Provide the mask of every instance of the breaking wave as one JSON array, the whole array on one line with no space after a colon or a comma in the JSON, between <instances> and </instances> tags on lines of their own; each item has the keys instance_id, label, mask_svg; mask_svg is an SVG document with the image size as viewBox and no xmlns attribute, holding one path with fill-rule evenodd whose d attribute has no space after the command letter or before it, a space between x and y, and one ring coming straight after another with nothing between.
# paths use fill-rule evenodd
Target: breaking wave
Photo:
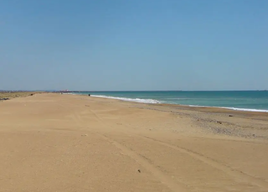
<instances>
[{"instance_id":1,"label":"breaking wave","mask_svg":"<svg viewBox=\"0 0 268 192\"><path fill-rule=\"evenodd\" d=\"M241 111L256 112L268 112L268 110L262 109L256 109L242 108L228 107L212 106L207 106L191 105L186 105L184 106L197 107L210 107L217 108L228 109L237 111Z\"/></svg>"},{"instance_id":2,"label":"breaking wave","mask_svg":"<svg viewBox=\"0 0 268 192\"><path fill-rule=\"evenodd\" d=\"M115 97L109 96L99 95L90 95L93 97L106 98L120 100L133 102L144 103L158 104L161 103L160 101L152 99L148 99L134 98L117 97Z\"/></svg>"}]
</instances>

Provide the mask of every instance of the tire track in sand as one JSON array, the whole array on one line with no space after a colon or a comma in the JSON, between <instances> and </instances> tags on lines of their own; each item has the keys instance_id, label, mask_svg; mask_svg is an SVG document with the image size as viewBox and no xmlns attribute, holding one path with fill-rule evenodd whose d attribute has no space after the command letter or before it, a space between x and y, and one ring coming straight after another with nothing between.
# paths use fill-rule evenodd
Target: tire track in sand
<instances>
[{"instance_id":1,"label":"tire track in sand","mask_svg":"<svg viewBox=\"0 0 268 192\"><path fill-rule=\"evenodd\" d=\"M241 171L235 169L229 166L224 164L204 155L194 151L181 147L169 144L165 142L149 137L136 134L137 136L150 140L159 144L163 146L165 146L172 149L184 154L188 155L194 159L198 160L214 168L223 172L232 177L235 181L243 183L249 183L260 188L263 191L267 191L268 187L268 183L265 181L257 178L251 175L249 175ZM121 124L121 126L124 126L133 128L133 126L132 126Z\"/></svg>"},{"instance_id":2,"label":"tire track in sand","mask_svg":"<svg viewBox=\"0 0 268 192\"><path fill-rule=\"evenodd\" d=\"M264 181L254 177L246 174L240 171L234 169L228 166L218 162L208 157L201 154L182 147L175 146L159 140L152 138L144 136L140 136L139 134L139 136L157 143L167 147L175 150L181 153L187 154L188 155L195 159L200 161L214 168L222 171L223 172L224 172L236 180L236 181L244 183L249 183L256 186L260 187L263 191L266 191L268 188L268 183Z\"/></svg>"},{"instance_id":3,"label":"tire track in sand","mask_svg":"<svg viewBox=\"0 0 268 192\"><path fill-rule=\"evenodd\" d=\"M194 151L181 147L169 144L165 142L152 138L135 134L138 136L152 141L172 149L184 154L186 154L197 160L198 160L210 166L227 174L232 177L235 181L243 183L249 183L260 188L264 191L268 189L268 182L264 181L235 169L219 162L209 157L203 155ZM130 149L116 141L110 138L105 135L99 134L101 136L112 144L114 145L126 154L144 167L157 177L161 182L165 184L174 191L181 189L181 191L187 191L183 184L178 184L170 178L163 173L142 156ZM106 126L107 126L101 117L100 117L92 110L88 107L89 111L94 115L99 122ZM74 115L81 121L80 115ZM131 127L132 126L121 124L123 126Z\"/></svg>"},{"instance_id":4,"label":"tire track in sand","mask_svg":"<svg viewBox=\"0 0 268 192\"><path fill-rule=\"evenodd\" d=\"M150 162L140 155L127 147L121 144L113 139L109 138L107 135L99 133L93 133L98 135L101 137L105 140L113 145L121 151L123 152L123 154L129 157L135 161L147 170L153 175L163 184L168 187L171 191L176 192L184 192L188 191L187 187L183 184L179 184L176 182L171 178L163 173L153 165ZM93 111L90 108L89 110L97 119L97 120L105 126L107 126L105 122Z\"/></svg>"},{"instance_id":5,"label":"tire track in sand","mask_svg":"<svg viewBox=\"0 0 268 192\"><path fill-rule=\"evenodd\" d=\"M179 184L163 173L143 157L132 150L121 144L113 139L110 138L104 134L99 133L91 131L91 134L95 134L98 135L106 141L110 143L120 150L125 155L132 159L139 164L145 169L149 171L152 175L173 192L187 192L186 186L182 185L184 184ZM72 118L79 127L81 128L86 125L86 124L81 117L81 115L76 111L78 110L72 110L73 112ZM89 108L88 109L103 126L108 126L103 120L103 119L98 116L94 111ZM65 106L60 106L69 109L71 109L69 107ZM77 106L73 104L72 104L68 104L72 106Z\"/></svg>"},{"instance_id":6,"label":"tire track in sand","mask_svg":"<svg viewBox=\"0 0 268 192\"><path fill-rule=\"evenodd\" d=\"M176 192L181 192L188 191L186 187L182 184L179 184L176 182L171 178L163 173L152 164L149 162L147 160L137 153L123 145L116 141L103 134L97 134L108 142L114 145L114 146L122 151L124 155L126 155L135 161L147 170L152 174L163 184L168 187L171 191Z\"/></svg>"}]
</instances>

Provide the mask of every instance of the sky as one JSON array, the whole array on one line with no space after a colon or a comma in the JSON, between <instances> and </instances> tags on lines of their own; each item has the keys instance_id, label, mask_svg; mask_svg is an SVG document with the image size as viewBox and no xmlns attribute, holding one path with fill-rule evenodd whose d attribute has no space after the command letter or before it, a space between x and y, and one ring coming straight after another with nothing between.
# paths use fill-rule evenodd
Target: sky
<instances>
[{"instance_id":1,"label":"sky","mask_svg":"<svg viewBox=\"0 0 268 192\"><path fill-rule=\"evenodd\" d=\"M91 91L134 90L268 90L268 0L139 0L51 0L0 0L0 90L87 90Z\"/></svg>"}]
</instances>

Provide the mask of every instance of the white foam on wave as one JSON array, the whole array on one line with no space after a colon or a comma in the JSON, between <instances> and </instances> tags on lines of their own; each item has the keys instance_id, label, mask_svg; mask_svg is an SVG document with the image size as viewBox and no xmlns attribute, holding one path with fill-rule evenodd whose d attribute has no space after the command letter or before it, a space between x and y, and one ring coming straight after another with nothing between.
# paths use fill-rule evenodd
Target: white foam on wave
<instances>
[{"instance_id":1,"label":"white foam on wave","mask_svg":"<svg viewBox=\"0 0 268 192\"><path fill-rule=\"evenodd\" d=\"M155 104L161 103L160 101L152 99L146 99L136 98L132 98L116 97L111 96L97 95L90 95L93 97L106 98L120 100L132 102L144 103L148 103Z\"/></svg>"},{"instance_id":2,"label":"white foam on wave","mask_svg":"<svg viewBox=\"0 0 268 192\"><path fill-rule=\"evenodd\" d=\"M254 109L242 108L228 107L211 106L205 106L193 105L189 105L187 106L194 107L209 107L220 108L233 110L240 111L256 112L268 112L268 110L260 109Z\"/></svg>"},{"instance_id":3,"label":"white foam on wave","mask_svg":"<svg viewBox=\"0 0 268 192\"><path fill-rule=\"evenodd\" d=\"M255 109L241 108L227 107L220 107L222 108L234 110L240 111L244 111L257 112L268 112L268 110L259 109Z\"/></svg>"}]
</instances>

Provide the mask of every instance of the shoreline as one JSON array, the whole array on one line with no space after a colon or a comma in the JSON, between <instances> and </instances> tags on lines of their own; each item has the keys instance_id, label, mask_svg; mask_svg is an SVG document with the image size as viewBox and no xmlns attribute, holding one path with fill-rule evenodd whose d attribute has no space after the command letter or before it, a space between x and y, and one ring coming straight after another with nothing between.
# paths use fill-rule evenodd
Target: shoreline
<instances>
[{"instance_id":1,"label":"shoreline","mask_svg":"<svg viewBox=\"0 0 268 192\"><path fill-rule=\"evenodd\" d=\"M92 98L97 101L103 101L124 103L127 105L132 105L136 108L162 112L166 112L175 115L179 114L180 115L188 117L191 121L193 123L202 129L207 133L211 133L220 136L231 136L237 139L245 138L248 139L255 139L259 138L264 141L268 141L268 114L264 112L246 111L233 110L224 108L210 107L201 107L187 106L175 104L161 104L141 103L137 102L114 99L102 97L89 97L86 95L74 94L74 96L80 96L88 98ZM206 128L209 127L209 129Z\"/></svg>"},{"instance_id":2,"label":"shoreline","mask_svg":"<svg viewBox=\"0 0 268 192\"><path fill-rule=\"evenodd\" d=\"M237 113L242 113L259 114L263 114L261 113L267 114L268 112L268 108L267 110L255 109L248 109L240 108L226 107L208 106L189 105L176 104L164 103L151 103L141 102L130 100L125 100L123 97L123 99L107 96L98 96L92 95L89 97L99 98L116 100L121 101L133 103L147 104L151 105L168 106L184 108L193 109L197 109L201 111L210 111L208 110L215 111L226 111L226 113L236 113L237 110ZM86 96L88 95L80 94L75 94L74 92L74 95L79 95ZM128 99L127 97L126 99Z\"/></svg>"},{"instance_id":3,"label":"shoreline","mask_svg":"<svg viewBox=\"0 0 268 192\"><path fill-rule=\"evenodd\" d=\"M90 95L90 97L98 98L103 99L108 99L129 103L143 104L147 105L164 106L177 108L181 109L196 110L202 112L210 112L230 114L237 114L249 116L251 115L254 116L263 116L268 118L268 110L262 111L264 110L258 111L260 109L254 109L244 110L244 108L238 108L234 109L227 107L208 106L188 105L177 104L163 103L154 103L138 102L130 100L126 100L118 98L119 97L102 96ZM70 93L46 92L18 91L3 91L5 92L0 92L0 98L1 98L5 97L2 95L8 94L7 99L8 100L16 98L27 97L32 96L36 94L56 94L71 95L84 96L88 97L88 94Z\"/></svg>"},{"instance_id":4,"label":"shoreline","mask_svg":"<svg viewBox=\"0 0 268 192\"><path fill-rule=\"evenodd\" d=\"M152 99L148 99L134 98L136 99L131 98L117 97L101 95L91 95L91 97L102 98L104 98L118 100L129 102L141 103L150 104L163 104L172 105L176 105L184 107L202 108L217 108L226 109L234 111L240 111L251 112L264 113L268 113L268 109L259 109L241 108L232 107L218 106L208 106L190 105L177 104L167 103L161 103L161 101L156 100ZM85 95L83 94L75 93L71 93L71 94L78 95Z\"/></svg>"},{"instance_id":5,"label":"shoreline","mask_svg":"<svg viewBox=\"0 0 268 192\"><path fill-rule=\"evenodd\" d=\"M193 123L196 125L208 134L212 134L220 136L225 136L232 137L235 139L260 139L264 141L268 141L268 114L264 112L246 111L233 110L229 109L213 107L199 107L187 106L175 104L159 104L141 103L121 100L106 98L93 97L93 99L114 102L120 102L136 106L137 108L170 113L174 115L178 114L186 117L190 119L192 124ZM86 96L84 95L78 95L79 96Z\"/></svg>"}]
</instances>

